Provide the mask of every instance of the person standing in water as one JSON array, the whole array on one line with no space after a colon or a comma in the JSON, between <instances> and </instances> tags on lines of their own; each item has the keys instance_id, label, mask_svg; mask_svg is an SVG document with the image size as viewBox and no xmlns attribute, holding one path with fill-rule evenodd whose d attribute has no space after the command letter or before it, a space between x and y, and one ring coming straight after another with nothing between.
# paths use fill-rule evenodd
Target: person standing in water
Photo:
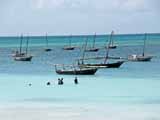
<instances>
[{"instance_id":1,"label":"person standing in water","mask_svg":"<svg viewBox=\"0 0 160 120\"><path fill-rule=\"evenodd\" d=\"M61 78L58 78L58 85L63 85L63 78L59 79Z\"/></svg>"},{"instance_id":2,"label":"person standing in water","mask_svg":"<svg viewBox=\"0 0 160 120\"><path fill-rule=\"evenodd\" d=\"M75 77L74 82L76 84L78 84L78 79L79 78Z\"/></svg>"},{"instance_id":3,"label":"person standing in water","mask_svg":"<svg viewBox=\"0 0 160 120\"><path fill-rule=\"evenodd\" d=\"M47 86L51 85L51 83L49 82L47 82Z\"/></svg>"}]
</instances>

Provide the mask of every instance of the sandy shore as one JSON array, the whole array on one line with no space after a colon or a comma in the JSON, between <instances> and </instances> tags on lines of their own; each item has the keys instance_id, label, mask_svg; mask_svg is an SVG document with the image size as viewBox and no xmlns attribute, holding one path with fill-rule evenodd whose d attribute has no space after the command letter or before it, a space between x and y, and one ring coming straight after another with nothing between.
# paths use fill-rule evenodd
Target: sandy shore
<instances>
[{"instance_id":1,"label":"sandy shore","mask_svg":"<svg viewBox=\"0 0 160 120\"><path fill-rule=\"evenodd\" d=\"M159 116L160 110L160 106L158 105L144 105L136 106L132 105L121 107L123 106L115 106L110 105L106 106L87 105L71 106L64 106L66 107L60 106L53 106L49 107L49 106L34 107L28 106L28 108L26 104L26 106L9 106L5 107L5 106L0 107L0 118L3 120L107 120L105 119L112 120L160 120L160 114Z\"/></svg>"}]
</instances>

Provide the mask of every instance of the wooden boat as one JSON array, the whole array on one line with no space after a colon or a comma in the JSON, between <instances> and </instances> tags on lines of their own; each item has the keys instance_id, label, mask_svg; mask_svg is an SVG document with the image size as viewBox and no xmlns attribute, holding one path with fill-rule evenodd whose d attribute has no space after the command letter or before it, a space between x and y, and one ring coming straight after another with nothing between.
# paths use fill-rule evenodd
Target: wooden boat
<instances>
[{"instance_id":1,"label":"wooden boat","mask_svg":"<svg viewBox=\"0 0 160 120\"><path fill-rule=\"evenodd\" d=\"M47 33L45 38L46 40L46 48L44 49L47 53L48 52L53 50L50 48L48 48L48 38Z\"/></svg>"},{"instance_id":2,"label":"wooden boat","mask_svg":"<svg viewBox=\"0 0 160 120\"><path fill-rule=\"evenodd\" d=\"M84 50L87 52L98 52L99 50L99 48L95 48L95 44L96 36L96 32L93 39L93 46L91 48Z\"/></svg>"},{"instance_id":3,"label":"wooden boat","mask_svg":"<svg viewBox=\"0 0 160 120\"><path fill-rule=\"evenodd\" d=\"M31 61L31 60L33 56L29 56L26 55L22 56L14 57L14 60L17 61Z\"/></svg>"},{"instance_id":4,"label":"wooden boat","mask_svg":"<svg viewBox=\"0 0 160 120\"><path fill-rule=\"evenodd\" d=\"M116 61L118 62L108 63L94 64L80 64L78 65L82 68L118 68L125 62L123 61Z\"/></svg>"},{"instance_id":5,"label":"wooden boat","mask_svg":"<svg viewBox=\"0 0 160 120\"><path fill-rule=\"evenodd\" d=\"M113 40L114 31L112 31L110 37L111 43L108 47L110 48L108 49L114 49L118 47L115 45L114 44L114 38Z\"/></svg>"},{"instance_id":6,"label":"wooden boat","mask_svg":"<svg viewBox=\"0 0 160 120\"><path fill-rule=\"evenodd\" d=\"M105 59L104 58L104 63L91 63L87 64L89 63L84 63L85 51L85 49L83 53L82 59L81 59L78 60L78 64L80 68L118 68L126 61L123 61L123 60L110 63L108 62L107 61L109 57L109 46L111 43L111 39L108 44L108 46L106 50L106 56L104 57ZM81 62L79 61L81 60Z\"/></svg>"},{"instance_id":7,"label":"wooden boat","mask_svg":"<svg viewBox=\"0 0 160 120\"><path fill-rule=\"evenodd\" d=\"M74 50L75 48L76 47L71 45L72 36L71 34L69 41L69 46L67 46L63 47L63 50Z\"/></svg>"},{"instance_id":8,"label":"wooden boat","mask_svg":"<svg viewBox=\"0 0 160 120\"><path fill-rule=\"evenodd\" d=\"M28 54L28 45L29 37L27 37L26 49L26 53L22 53L21 50L22 52L21 48L20 51L15 57L14 55L14 60L17 61L31 61L31 60L33 56L29 55ZM22 35L21 41L20 45L21 43L20 47L21 45L20 49L22 46L22 41L23 37Z\"/></svg>"},{"instance_id":9,"label":"wooden boat","mask_svg":"<svg viewBox=\"0 0 160 120\"><path fill-rule=\"evenodd\" d=\"M82 68L84 69L74 70L56 70L56 73L59 74L72 75L94 75L96 73L97 69L95 68L90 69L92 68L84 68L86 69Z\"/></svg>"},{"instance_id":10,"label":"wooden boat","mask_svg":"<svg viewBox=\"0 0 160 120\"><path fill-rule=\"evenodd\" d=\"M49 48L45 48L46 53L47 52L51 51L53 50Z\"/></svg>"},{"instance_id":11,"label":"wooden boat","mask_svg":"<svg viewBox=\"0 0 160 120\"><path fill-rule=\"evenodd\" d=\"M86 52L98 52L99 50L99 48L89 48L91 49L87 49Z\"/></svg>"},{"instance_id":12,"label":"wooden boat","mask_svg":"<svg viewBox=\"0 0 160 120\"><path fill-rule=\"evenodd\" d=\"M128 56L128 60L131 61L137 61L142 62L145 61L143 62L148 61L152 61L150 60L154 57L152 56L145 55L145 50L146 46L145 48L146 44L147 34L145 34L144 41L143 50L142 55L135 55L137 54L130 55Z\"/></svg>"},{"instance_id":13,"label":"wooden boat","mask_svg":"<svg viewBox=\"0 0 160 120\"><path fill-rule=\"evenodd\" d=\"M67 46L62 49L64 50L74 50L76 48L74 47L67 47Z\"/></svg>"},{"instance_id":14,"label":"wooden boat","mask_svg":"<svg viewBox=\"0 0 160 120\"><path fill-rule=\"evenodd\" d=\"M130 55L128 58L129 61L143 61L141 62L146 61L152 61L150 60L154 57L151 56L147 56L139 55Z\"/></svg>"},{"instance_id":15,"label":"wooden boat","mask_svg":"<svg viewBox=\"0 0 160 120\"><path fill-rule=\"evenodd\" d=\"M64 68L64 67L63 65L63 69L57 69L56 65L55 67L55 70L57 74L71 75L93 75L97 72L97 68L78 68L80 67L77 68L73 66L71 67L73 68L69 69Z\"/></svg>"},{"instance_id":16,"label":"wooden boat","mask_svg":"<svg viewBox=\"0 0 160 120\"><path fill-rule=\"evenodd\" d=\"M20 41L19 52L18 50L14 51L14 54L13 52L12 57L19 57L25 55L24 51L23 53L22 50L22 45L23 35L21 35L20 37Z\"/></svg>"},{"instance_id":17,"label":"wooden boat","mask_svg":"<svg viewBox=\"0 0 160 120\"><path fill-rule=\"evenodd\" d=\"M118 47L116 45L112 45L108 47L111 49L116 49Z\"/></svg>"}]
</instances>

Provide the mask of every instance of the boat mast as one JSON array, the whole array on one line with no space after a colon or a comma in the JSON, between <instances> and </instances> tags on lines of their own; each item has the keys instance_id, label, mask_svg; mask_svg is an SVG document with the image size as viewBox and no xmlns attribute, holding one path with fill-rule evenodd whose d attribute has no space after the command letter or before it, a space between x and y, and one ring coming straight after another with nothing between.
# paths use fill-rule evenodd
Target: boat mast
<instances>
[{"instance_id":1,"label":"boat mast","mask_svg":"<svg viewBox=\"0 0 160 120\"><path fill-rule=\"evenodd\" d=\"M22 50L22 46L23 34L21 34L20 41L20 51L19 51L21 55Z\"/></svg>"},{"instance_id":2,"label":"boat mast","mask_svg":"<svg viewBox=\"0 0 160 120\"><path fill-rule=\"evenodd\" d=\"M112 32L110 38L108 45L106 49L106 54L104 62L104 65L106 63L108 58L109 52L109 47L111 44L111 42Z\"/></svg>"},{"instance_id":3,"label":"boat mast","mask_svg":"<svg viewBox=\"0 0 160 120\"><path fill-rule=\"evenodd\" d=\"M95 45L96 33L95 33L93 41L93 47L94 49Z\"/></svg>"},{"instance_id":4,"label":"boat mast","mask_svg":"<svg viewBox=\"0 0 160 120\"><path fill-rule=\"evenodd\" d=\"M69 41L69 47L71 47L71 44L72 36L71 34Z\"/></svg>"},{"instance_id":5,"label":"boat mast","mask_svg":"<svg viewBox=\"0 0 160 120\"><path fill-rule=\"evenodd\" d=\"M85 42L85 44L84 49L82 57L82 65L84 62L85 52L87 47L88 37L88 35Z\"/></svg>"},{"instance_id":6,"label":"boat mast","mask_svg":"<svg viewBox=\"0 0 160 120\"><path fill-rule=\"evenodd\" d=\"M113 37L114 31L112 31L111 34L110 38L111 40L111 44L113 47Z\"/></svg>"},{"instance_id":7,"label":"boat mast","mask_svg":"<svg viewBox=\"0 0 160 120\"><path fill-rule=\"evenodd\" d=\"M145 33L144 38L144 43L142 56L146 55L145 54L145 49L147 36L147 33Z\"/></svg>"},{"instance_id":8,"label":"boat mast","mask_svg":"<svg viewBox=\"0 0 160 120\"><path fill-rule=\"evenodd\" d=\"M27 36L26 47L26 56L28 53L28 46L29 40L29 36Z\"/></svg>"},{"instance_id":9,"label":"boat mast","mask_svg":"<svg viewBox=\"0 0 160 120\"><path fill-rule=\"evenodd\" d=\"M45 37L46 41L46 46L48 49L48 41L47 32Z\"/></svg>"}]
</instances>

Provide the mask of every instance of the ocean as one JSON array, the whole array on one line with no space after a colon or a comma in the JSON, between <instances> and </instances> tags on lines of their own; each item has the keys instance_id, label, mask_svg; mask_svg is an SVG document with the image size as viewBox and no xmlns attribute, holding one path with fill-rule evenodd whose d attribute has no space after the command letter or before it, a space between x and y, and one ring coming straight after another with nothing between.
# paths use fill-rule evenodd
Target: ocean
<instances>
[{"instance_id":1,"label":"ocean","mask_svg":"<svg viewBox=\"0 0 160 120\"><path fill-rule=\"evenodd\" d=\"M29 40L29 54L33 54L33 58L31 62L22 62L14 61L11 55L14 50L19 49L20 37L0 37L0 107L5 108L6 106L11 107L9 106L44 107L48 108L52 106L53 111L59 111L56 113L67 112L68 114L68 119L79 119L105 119L107 118L111 120L128 119L135 118L133 119L156 120L160 119L159 111L160 113L160 94L159 96L160 88L160 34L148 34L146 42L146 54L152 55L154 56L151 62L125 62L119 69L99 69L95 75L78 76L79 85L75 85L74 82L75 75L57 75L55 72L54 64L75 64L76 59L81 57L83 53L81 49L84 45L86 40L86 36L65 36L48 36L48 42L49 48L53 48L51 52L45 52L46 43L45 36L31 36ZM126 57L131 54L142 54L143 46L144 34L133 34L125 35L114 35L114 43L118 45L117 49L110 50L109 54L112 56L117 56ZM109 39L109 35L97 35L96 40L96 47L102 48L96 53L86 53L86 57L101 56L105 55L105 50L104 48L107 44ZM78 47L73 51L66 51L62 50L64 45L68 45L71 38L72 45ZM89 35L88 38L88 46L92 46L93 36ZM59 78L64 78L64 85L60 86L57 83ZM23 50L25 50L26 37L24 37L23 46ZM50 86L45 85L47 82L51 82ZM101 59L95 62L103 62ZM75 115L71 114L76 111ZM33 84L30 87L29 84Z\"/></svg>"}]
</instances>

